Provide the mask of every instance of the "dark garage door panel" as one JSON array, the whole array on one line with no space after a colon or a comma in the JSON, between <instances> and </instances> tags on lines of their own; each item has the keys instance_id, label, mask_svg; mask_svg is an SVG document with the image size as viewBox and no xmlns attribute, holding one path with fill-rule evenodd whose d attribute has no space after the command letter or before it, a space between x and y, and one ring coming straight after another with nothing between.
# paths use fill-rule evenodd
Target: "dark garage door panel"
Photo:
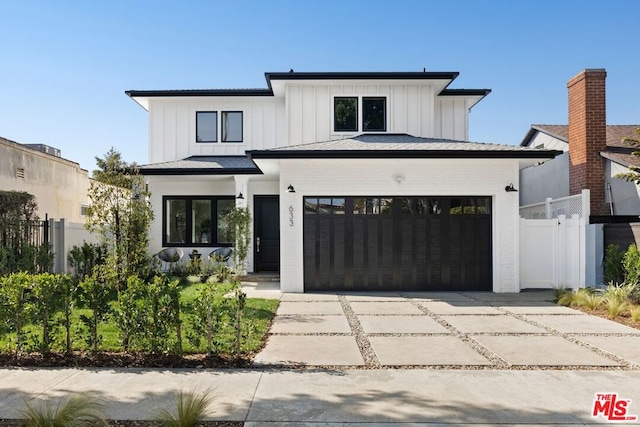
<instances>
[{"instance_id":1,"label":"dark garage door panel","mask_svg":"<svg viewBox=\"0 0 640 427\"><path fill-rule=\"evenodd\" d=\"M353 213L354 198L347 196L344 208L339 214L304 214L304 273L305 291L325 290L338 291L386 291L390 290L415 291L419 290L450 291L486 291L492 289L490 198L472 198L472 204L479 199L485 199L487 208L482 214L464 214L461 208L449 208L465 198L429 198L439 202L442 209L437 214L411 213L401 208L402 202L421 198L394 198L393 209L385 214L366 215Z\"/></svg>"}]
</instances>

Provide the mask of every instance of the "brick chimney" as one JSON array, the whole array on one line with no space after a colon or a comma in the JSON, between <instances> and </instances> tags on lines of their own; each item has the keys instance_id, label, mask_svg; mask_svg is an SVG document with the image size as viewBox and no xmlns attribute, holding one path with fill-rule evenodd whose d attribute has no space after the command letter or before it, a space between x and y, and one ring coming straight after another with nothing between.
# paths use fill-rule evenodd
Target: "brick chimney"
<instances>
[{"instance_id":1,"label":"brick chimney","mask_svg":"<svg viewBox=\"0 0 640 427\"><path fill-rule=\"evenodd\" d=\"M606 150L606 102L605 89L606 71L602 69L586 69L568 81L568 105L569 173L569 179L570 195L578 194L584 189L590 189L591 207L591 215L603 215L608 214L609 210L605 204L605 161L599 153Z\"/></svg>"}]
</instances>

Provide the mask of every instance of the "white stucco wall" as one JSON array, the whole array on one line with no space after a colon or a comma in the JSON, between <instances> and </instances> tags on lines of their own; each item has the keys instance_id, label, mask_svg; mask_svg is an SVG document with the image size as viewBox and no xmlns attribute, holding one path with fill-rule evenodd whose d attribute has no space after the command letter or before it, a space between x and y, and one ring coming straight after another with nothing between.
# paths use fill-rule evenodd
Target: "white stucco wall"
<instances>
[{"instance_id":1,"label":"white stucco wall","mask_svg":"<svg viewBox=\"0 0 640 427\"><path fill-rule=\"evenodd\" d=\"M518 194L505 192L504 187L510 183L518 187L518 160L503 159L472 160L468 159L450 160L428 159L365 159L297 160L280 160L281 288L284 292L303 292L303 199L305 195L324 196L347 196L351 195L372 196L468 195L489 196L493 197L493 221L492 225L493 241L493 291L498 292L519 292L518 251ZM287 193L286 188L291 183L295 188L296 193ZM293 207L293 227L289 222L290 207ZM397 175L403 175L405 180L399 183L393 178Z\"/></svg>"},{"instance_id":2,"label":"white stucco wall","mask_svg":"<svg viewBox=\"0 0 640 427\"><path fill-rule=\"evenodd\" d=\"M85 219L81 214L81 206L89 204L87 193L90 183L87 171L80 168L79 164L25 147L20 144L0 138L0 189L6 191L22 191L35 195L38 205L38 216L43 220L46 213L51 218L59 219L64 218L68 221L73 222L84 223ZM24 178L18 178L15 173L17 168L24 169Z\"/></svg>"},{"instance_id":3,"label":"white stucco wall","mask_svg":"<svg viewBox=\"0 0 640 427\"><path fill-rule=\"evenodd\" d=\"M548 197L555 198L569 196L569 153L565 152L555 158L538 165L530 166L520 170L520 180L519 197L521 206L542 202Z\"/></svg>"},{"instance_id":4,"label":"white stucco wall","mask_svg":"<svg viewBox=\"0 0 640 427\"><path fill-rule=\"evenodd\" d=\"M640 215L640 187L635 183L616 178L617 174L631 172L628 168L610 160L606 160L606 182L610 184L611 193L607 190L605 193L605 202L610 204L613 200L614 215Z\"/></svg>"}]
</instances>

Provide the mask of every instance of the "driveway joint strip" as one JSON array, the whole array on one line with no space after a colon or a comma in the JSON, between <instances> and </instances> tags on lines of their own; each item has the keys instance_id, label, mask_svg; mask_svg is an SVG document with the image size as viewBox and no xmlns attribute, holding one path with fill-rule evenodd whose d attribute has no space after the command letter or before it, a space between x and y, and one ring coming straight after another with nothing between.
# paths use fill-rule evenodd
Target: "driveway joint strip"
<instances>
[{"instance_id":1,"label":"driveway joint strip","mask_svg":"<svg viewBox=\"0 0 640 427\"><path fill-rule=\"evenodd\" d=\"M358 317L353 310L347 298L343 295L338 295L338 299L341 304L355 340L367 368L381 368L381 363L376 354L360 323Z\"/></svg>"},{"instance_id":2,"label":"driveway joint strip","mask_svg":"<svg viewBox=\"0 0 640 427\"><path fill-rule=\"evenodd\" d=\"M424 301L417 301L411 298L407 298L408 301L419 309L428 316L450 331L452 335L456 337L482 356L489 360L494 365L493 369L508 369L512 366L507 361L472 338L470 335L459 330L437 314L428 309L427 307L421 304Z\"/></svg>"}]
</instances>

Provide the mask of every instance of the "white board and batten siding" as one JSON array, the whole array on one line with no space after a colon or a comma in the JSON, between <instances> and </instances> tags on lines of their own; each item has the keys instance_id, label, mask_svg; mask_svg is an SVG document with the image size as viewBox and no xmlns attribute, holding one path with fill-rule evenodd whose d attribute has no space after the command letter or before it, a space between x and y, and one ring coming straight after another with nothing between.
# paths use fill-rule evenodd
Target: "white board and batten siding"
<instances>
[{"instance_id":1,"label":"white board and batten siding","mask_svg":"<svg viewBox=\"0 0 640 427\"><path fill-rule=\"evenodd\" d=\"M338 84L288 85L286 92L286 115L289 140L287 145L292 145L348 138L362 132L337 132L333 129L334 105L334 97L359 97L359 127L361 127L361 97L385 97L387 113L387 133L405 133L420 137L468 140L468 118L467 98L453 97L435 98L433 86L426 84L422 85L392 84L385 83L376 85Z\"/></svg>"},{"instance_id":2,"label":"white board and batten siding","mask_svg":"<svg viewBox=\"0 0 640 427\"><path fill-rule=\"evenodd\" d=\"M186 97L184 98L155 98L150 100L149 109L149 163L157 163L178 160L193 156L209 156L244 155L246 150L274 148L283 145L287 139L284 123L284 99L272 97ZM224 111L243 111L243 142L220 142L196 143L196 115L197 111L217 111L219 115Z\"/></svg>"}]
</instances>

